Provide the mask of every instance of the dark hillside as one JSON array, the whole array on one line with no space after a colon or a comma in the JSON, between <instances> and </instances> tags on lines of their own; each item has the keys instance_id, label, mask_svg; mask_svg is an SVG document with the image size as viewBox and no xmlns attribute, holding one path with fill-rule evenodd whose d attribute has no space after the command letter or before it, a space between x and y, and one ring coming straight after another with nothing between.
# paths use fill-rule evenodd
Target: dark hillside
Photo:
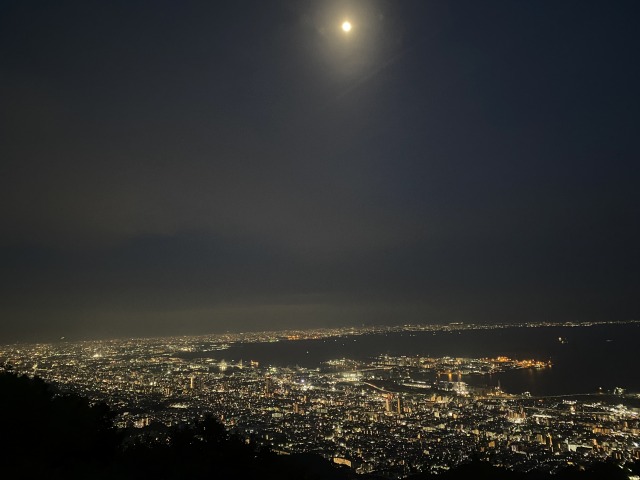
<instances>
[{"instance_id":1,"label":"dark hillside","mask_svg":"<svg viewBox=\"0 0 640 480\"><path fill-rule=\"evenodd\" d=\"M191 425L167 426L155 424L134 432L119 431L112 425L113 414L105 404L91 405L87 399L76 395L60 393L40 379L3 372L0 376L0 442L2 478L31 479L60 479L81 478L104 479L219 479L230 478L318 480L373 479L382 477L357 475L351 470L337 466L316 455L276 455L231 435L219 421L212 417L196 420ZM596 465L587 471L567 469L560 474L551 476L537 473L520 473L494 467L484 462L472 461L440 475L415 475L410 480L488 479L495 480L593 480L598 479L627 480L632 471L637 475L640 469L637 463L632 469L622 469L613 463Z\"/></svg>"}]
</instances>

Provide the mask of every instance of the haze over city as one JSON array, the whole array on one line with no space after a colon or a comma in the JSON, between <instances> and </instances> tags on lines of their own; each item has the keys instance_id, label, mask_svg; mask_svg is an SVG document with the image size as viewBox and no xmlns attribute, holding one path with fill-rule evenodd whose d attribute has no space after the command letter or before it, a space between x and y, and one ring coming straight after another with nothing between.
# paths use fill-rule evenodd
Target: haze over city
<instances>
[{"instance_id":1,"label":"haze over city","mask_svg":"<svg viewBox=\"0 0 640 480\"><path fill-rule=\"evenodd\" d=\"M0 6L0 264L0 343L213 333L217 332L359 325L470 322L624 321L638 319L640 179L637 2L317 1L152 2L4 1Z\"/></svg>"}]
</instances>

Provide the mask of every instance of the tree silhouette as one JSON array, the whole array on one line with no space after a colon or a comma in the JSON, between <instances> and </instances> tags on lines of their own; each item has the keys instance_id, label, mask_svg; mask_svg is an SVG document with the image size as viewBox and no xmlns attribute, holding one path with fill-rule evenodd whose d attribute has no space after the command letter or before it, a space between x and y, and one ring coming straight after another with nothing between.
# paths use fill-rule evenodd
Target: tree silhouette
<instances>
[{"instance_id":1,"label":"tree silhouette","mask_svg":"<svg viewBox=\"0 0 640 480\"><path fill-rule=\"evenodd\" d=\"M237 436L231 435L215 417L207 416L190 423L168 427L158 422L133 432L117 431L113 425L113 414L105 404L91 405L87 399L76 395L62 394L40 379L17 375L5 369L0 375L0 470L2 478L21 479L102 479L107 480L172 479L205 480L235 478L251 478L267 480L314 480L381 479L376 476L356 475L352 470L337 467L319 456L308 454L281 456L271 453L268 448L257 449L255 443L248 444ZM627 479L629 471L639 472L638 462L625 471L613 462L598 464L586 471L568 469L556 475L513 472L476 459L440 475L413 475L412 480L486 479L497 480L558 480Z\"/></svg>"},{"instance_id":2,"label":"tree silhouette","mask_svg":"<svg viewBox=\"0 0 640 480\"><path fill-rule=\"evenodd\" d=\"M121 439L112 423L113 416L105 404L91 405L86 398L57 392L49 385L37 377L18 376L10 372L2 372L0 376L0 445L5 459L4 467L19 477L27 478L41 470L50 476L75 471L92 471L101 468L111 462Z\"/></svg>"}]
</instances>

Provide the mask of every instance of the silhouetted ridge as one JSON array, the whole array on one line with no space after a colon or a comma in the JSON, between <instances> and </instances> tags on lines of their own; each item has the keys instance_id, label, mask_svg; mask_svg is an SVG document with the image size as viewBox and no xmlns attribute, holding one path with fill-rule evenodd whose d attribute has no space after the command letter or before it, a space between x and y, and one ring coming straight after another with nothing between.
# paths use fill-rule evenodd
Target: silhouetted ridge
<instances>
[{"instance_id":1,"label":"silhouetted ridge","mask_svg":"<svg viewBox=\"0 0 640 480\"><path fill-rule=\"evenodd\" d=\"M365 479L384 478L374 475L358 475L348 468L336 466L318 455L306 454L280 456L229 433L216 418L207 417L193 422L169 427L155 422L143 429L117 430L113 424L113 414L105 404L91 405L87 399L77 395L60 393L40 379L16 375L10 372L0 372L0 446L2 454L1 478L22 479L40 478L47 479L187 479L192 480L229 478L319 480ZM413 475L410 480L490 479L495 480L593 480L598 479L627 480L631 473L640 474L639 463L625 470L612 463L596 465L587 472L569 468L556 475L514 472L474 460L439 475Z\"/></svg>"},{"instance_id":2,"label":"silhouetted ridge","mask_svg":"<svg viewBox=\"0 0 640 480\"><path fill-rule=\"evenodd\" d=\"M47 476L72 470L103 468L113 463L113 456L121 439L112 422L113 415L105 404L90 405L87 399L76 395L57 394L52 387L38 378L19 377L10 373L1 373L0 378L0 415L1 447L6 466L26 475L41 472Z\"/></svg>"},{"instance_id":3,"label":"silhouetted ridge","mask_svg":"<svg viewBox=\"0 0 640 480\"><path fill-rule=\"evenodd\" d=\"M148 427L131 431L119 431L114 428L110 409L104 404L91 405L87 399L74 394L62 394L40 379L3 372L0 376L0 420L1 442L4 478L61 478L136 479L147 478L164 479L260 478L265 479L302 479L315 480L352 478L354 474L332 464L318 456L306 455L279 456L251 445L229 433L219 421L212 417L196 420L193 424L168 427L161 424L153 424Z\"/></svg>"}]
</instances>

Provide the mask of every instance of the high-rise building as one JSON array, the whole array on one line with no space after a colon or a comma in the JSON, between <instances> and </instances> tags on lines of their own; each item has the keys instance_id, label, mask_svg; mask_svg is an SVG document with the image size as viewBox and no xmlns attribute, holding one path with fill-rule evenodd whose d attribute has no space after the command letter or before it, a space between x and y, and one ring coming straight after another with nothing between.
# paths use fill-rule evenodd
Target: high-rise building
<instances>
[{"instance_id":1,"label":"high-rise building","mask_svg":"<svg viewBox=\"0 0 640 480\"><path fill-rule=\"evenodd\" d=\"M392 412L392 398L393 398L392 394L387 394L385 397L385 411L388 412Z\"/></svg>"},{"instance_id":2,"label":"high-rise building","mask_svg":"<svg viewBox=\"0 0 640 480\"><path fill-rule=\"evenodd\" d=\"M265 381L264 392L264 397L271 397L273 393L273 382L271 378L272 377L266 377Z\"/></svg>"}]
</instances>

